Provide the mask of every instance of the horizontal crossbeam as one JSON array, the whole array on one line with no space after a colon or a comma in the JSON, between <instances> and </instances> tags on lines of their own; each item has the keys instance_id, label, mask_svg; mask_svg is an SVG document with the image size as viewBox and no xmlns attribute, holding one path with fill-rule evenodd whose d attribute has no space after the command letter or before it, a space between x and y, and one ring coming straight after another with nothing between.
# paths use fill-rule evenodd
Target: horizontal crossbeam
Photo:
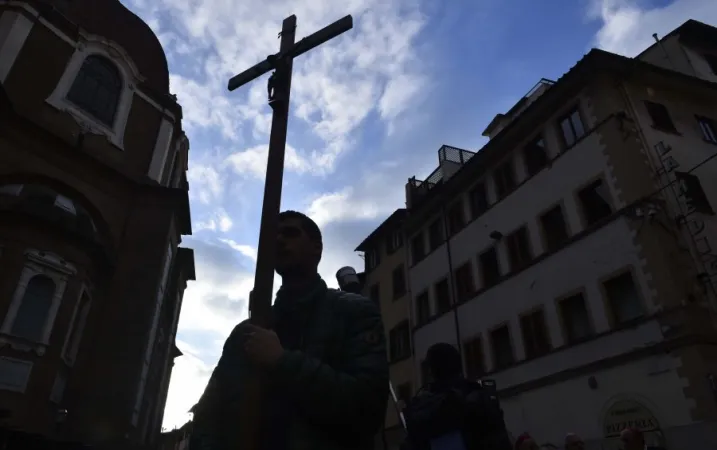
<instances>
[{"instance_id":1,"label":"horizontal crossbeam","mask_svg":"<svg viewBox=\"0 0 717 450\"><path fill-rule=\"evenodd\" d=\"M228 83L228 90L232 91L275 69L278 62L288 58L293 59L353 28L353 20L351 15L348 15L343 18L312 34L302 39L285 52L280 52L276 54L268 56L265 60L237 75L231 78Z\"/></svg>"}]
</instances>

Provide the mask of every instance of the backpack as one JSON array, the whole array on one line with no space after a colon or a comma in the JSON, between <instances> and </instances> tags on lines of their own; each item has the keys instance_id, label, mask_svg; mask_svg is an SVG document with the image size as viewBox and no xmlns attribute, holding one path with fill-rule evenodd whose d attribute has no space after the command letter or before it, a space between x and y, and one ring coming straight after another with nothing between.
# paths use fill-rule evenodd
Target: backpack
<instances>
[{"instance_id":1,"label":"backpack","mask_svg":"<svg viewBox=\"0 0 717 450\"><path fill-rule=\"evenodd\" d=\"M407 446L413 450L507 450L512 448L503 419L503 414L497 399L493 393L483 388L480 383L462 380L447 387L440 388L434 385L420 391L416 395L406 406L403 412L407 430Z\"/></svg>"}]
</instances>

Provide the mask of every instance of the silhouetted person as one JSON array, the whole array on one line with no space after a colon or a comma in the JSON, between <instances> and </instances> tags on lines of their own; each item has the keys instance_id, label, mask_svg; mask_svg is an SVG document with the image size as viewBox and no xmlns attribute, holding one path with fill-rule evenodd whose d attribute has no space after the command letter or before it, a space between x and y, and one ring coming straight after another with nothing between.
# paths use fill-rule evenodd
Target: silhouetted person
<instances>
[{"instance_id":1,"label":"silhouetted person","mask_svg":"<svg viewBox=\"0 0 717 450\"><path fill-rule=\"evenodd\" d=\"M445 449L486 450L511 450L511 445L503 418L503 413L494 392L483 387L481 383L468 380L462 375L462 365L460 353L452 345L445 343L438 343L429 348L427 352L426 361L432 381L418 392L414 398L410 400L404 411L408 432L406 447L412 450L441 450Z\"/></svg>"},{"instance_id":2,"label":"silhouetted person","mask_svg":"<svg viewBox=\"0 0 717 450\"><path fill-rule=\"evenodd\" d=\"M515 450L539 450L539 447L537 443L530 434L526 433L522 433L517 439L514 446Z\"/></svg>"},{"instance_id":3,"label":"silhouetted person","mask_svg":"<svg viewBox=\"0 0 717 450\"><path fill-rule=\"evenodd\" d=\"M584 450L585 446L584 441L577 435L573 433L568 433L565 438L564 446L565 450Z\"/></svg>"},{"instance_id":4,"label":"silhouetted person","mask_svg":"<svg viewBox=\"0 0 717 450\"><path fill-rule=\"evenodd\" d=\"M623 446L623 450L665 450L661 447L657 446L648 446L646 443L643 432L637 428L628 428L621 431L620 438Z\"/></svg>"},{"instance_id":5,"label":"silhouetted person","mask_svg":"<svg viewBox=\"0 0 717 450\"><path fill-rule=\"evenodd\" d=\"M229 445L237 427L242 426L237 421L243 386L241 382L247 366L260 370L267 384L262 410L265 414L262 445L265 450L337 449L364 450L373 448L375 434L382 428L388 397L388 367L385 338L378 305L362 296L328 288L317 272L323 249L321 232L313 221L301 213L288 211L280 214L277 242L276 272L283 278L273 308L273 325L271 330L254 326L246 321L237 326L226 341L222 355L204 393L197 406L194 444L203 450L241 450Z\"/></svg>"}]
</instances>

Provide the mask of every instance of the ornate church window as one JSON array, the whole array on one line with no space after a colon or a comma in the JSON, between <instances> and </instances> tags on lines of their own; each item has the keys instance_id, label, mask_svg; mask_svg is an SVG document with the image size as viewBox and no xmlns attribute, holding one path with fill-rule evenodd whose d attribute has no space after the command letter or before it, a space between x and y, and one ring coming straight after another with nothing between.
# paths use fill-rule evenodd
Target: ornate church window
<instances>
[{"instance_id":1,"label":"ornate church window","mask_svg":"<svg viewBox=\"0 0 717 450\"><path fill-rule=\"evenodd\" d=\"M50 277L43 275L35 275L28 283L19 308L11 329L11 334L34 342L38 342L42 341L45 328L52 305L56 287L55 283Z\"/></svg>"},{"instance_id":2,"label":"ornate church window","mask_svg":"<svg viewBox=\"0 0 717 450\"><path fill-rule=\"evenodd\" d=\"M111 128L114 123L123 87L122 78L116 66L110 60L98 55L91 55L85 59L67 95L68 100Z\"/></svg>"}]
</instances>

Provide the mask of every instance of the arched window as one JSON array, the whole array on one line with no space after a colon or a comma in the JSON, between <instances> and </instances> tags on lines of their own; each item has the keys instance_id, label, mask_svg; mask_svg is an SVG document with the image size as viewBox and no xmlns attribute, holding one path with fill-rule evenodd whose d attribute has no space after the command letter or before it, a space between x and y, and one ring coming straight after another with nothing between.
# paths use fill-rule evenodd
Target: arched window
<instances>
[{"instance_id":1,"label":"arched window","mask_svg":"<svg viewBox=\"0 0 717 450\"><path fill-rule=\"evenodd\" d=\"M91 55L86 58L67 95L67 99L105 124L112 128L122 91L122 78L116 66L108 59L98 55Z\"/></svg>"},{"instance_id":2,"label":"arched window","mask_svg":"<svg viewBox=\"0 0 717 450\"><path fill-rule=\"evenodd\" d=\"M36 275L29 281L18 310L11 329L11 334L23 338L36 342L40 342L43 338L44 331L53 301L54 294L56 289L55 282L50 278L44 275Z\"/></svg>"}]
</instances>

